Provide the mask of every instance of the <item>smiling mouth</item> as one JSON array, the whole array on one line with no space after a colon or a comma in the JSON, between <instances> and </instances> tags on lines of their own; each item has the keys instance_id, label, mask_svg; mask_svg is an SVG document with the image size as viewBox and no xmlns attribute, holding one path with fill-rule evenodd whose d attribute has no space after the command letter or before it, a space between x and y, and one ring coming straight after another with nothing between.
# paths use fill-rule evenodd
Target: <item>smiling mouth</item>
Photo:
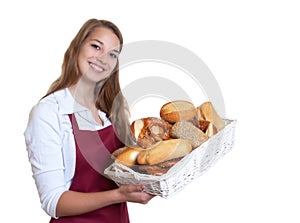
<instances>
[{"instance_id":1,"label":"smiling mouth","mask_svg":"<svg viewBox=\"0 0 300 223\"><path fill-rule=\"evenodd\" d=\"M102 72L106 70L102 67L94 63L90 63L90 67L96 72Z\"/></svg>"}]
</instances>

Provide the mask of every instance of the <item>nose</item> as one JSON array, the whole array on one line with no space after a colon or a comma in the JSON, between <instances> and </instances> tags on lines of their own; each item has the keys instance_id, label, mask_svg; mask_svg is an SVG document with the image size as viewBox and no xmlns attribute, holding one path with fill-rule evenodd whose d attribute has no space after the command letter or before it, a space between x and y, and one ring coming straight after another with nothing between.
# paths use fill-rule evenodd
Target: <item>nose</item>
<instances>
[{"instance_id":1,"label":"nose","mask_svg":"<svg viewBox=\"0 0 300 223\"><path fill-rule=\"evenodd\" d=\"M108 53L104 52L100 52L98 56L96 57L98 61L99 61L104 64L107 64L108 60Z\"/></svg>"}]
</instances>

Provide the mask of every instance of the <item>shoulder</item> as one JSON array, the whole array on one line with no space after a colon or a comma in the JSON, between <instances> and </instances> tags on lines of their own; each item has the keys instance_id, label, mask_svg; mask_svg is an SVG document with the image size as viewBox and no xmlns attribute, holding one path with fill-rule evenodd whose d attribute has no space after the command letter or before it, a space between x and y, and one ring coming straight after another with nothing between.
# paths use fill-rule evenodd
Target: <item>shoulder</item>
<instances>
[{"instance_id":1,"label":"shoulder","mask_svg":"<svg viewBox=\"0 0 300 223\"><path fill-rule=\"evenodd\" d=\"M33 106L32 110L30 111L29 120L43 118L49 118L57 115L58 113L59 108L58 104L55 100L54 96L52 94L40 100L37 104Z\"/></svg>"},{"instance_id":2,"label":"shoulder","mask_svg":"<svg viewBox=\"0 0 300 223\"><path fill-rule=\"evenodd\" d=\"M46 116L48 117L52 115L58 115L61 107L66 96L67 92L66 88L61 90L57 91L43 98L35 105L33 107L30 113L30 117L35 116Z\"/></svg>"},{"instance_id":3,"label":"shoulder","mask_svg":"<svg viewBox=\"0 0 300 223\"><path fill-rule=\"evenodd\" d=\"M31 129L34 127L42 126L46 127L47 126L56 130L60 129L60 127L62 120L62 116L60 113L61 107L62 101L61 103L61 98L63 98L65 93L65 89L55 92L40 100L37 104L33 106L29 114L29 116L27 128Z\"/></svg>"}]
</instances>

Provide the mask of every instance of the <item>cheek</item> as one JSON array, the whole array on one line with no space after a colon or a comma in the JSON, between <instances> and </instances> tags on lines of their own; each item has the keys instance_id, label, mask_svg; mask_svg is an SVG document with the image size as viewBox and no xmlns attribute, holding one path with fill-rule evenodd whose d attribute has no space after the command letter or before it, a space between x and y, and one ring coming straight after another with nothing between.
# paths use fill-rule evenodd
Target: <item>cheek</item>
<instances>
[{"instance_id":1,"label":"cheek","mask_svg":"<svg viewBox=\"0 0 300 223\"><path fill-rule=\"evenodd\" d=\"M77 63L79 70L79 71L82 75L83 71L87 68L84 67L83 59L81 55L79 54L78 58L77 59Z\"/></svg>"},{"instance_id":2,"label":"cheek","mask_svg":"<svg viewBox=\"0 0 300 223\"><path fill-rule=\"evenodd\" d=\"M92 57L91 52L87 50L84 47L79 53L77 60L77 65L78 63L79 70L81 73L86 72L86 71L88 68L87 59L91 57Z\"/></svg>"},{"instance_id":3,"label":"cheek","mask_svg":"<svg viewBox=\"0 0 300 223\"><path fill-rule=\"evenodd\" d=\"M109 62L111 72L113 70L114 70L117 64L117 60L113 60Z\"/></svg>"}]
</instances>

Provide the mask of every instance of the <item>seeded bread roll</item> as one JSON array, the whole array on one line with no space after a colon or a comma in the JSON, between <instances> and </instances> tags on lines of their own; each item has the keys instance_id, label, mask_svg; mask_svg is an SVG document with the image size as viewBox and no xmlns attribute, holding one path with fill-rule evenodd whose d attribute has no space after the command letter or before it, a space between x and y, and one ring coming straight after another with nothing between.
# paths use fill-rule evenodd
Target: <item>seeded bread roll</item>
<instances>
[{"instance_id":1,"label":"seeded bread roll","mask_svg":"<svg viewBox=\"0 0 300 223\"><path fill-rule=\"evenodd\" d=\"M198 128L194 126L191 122L185 121L179 121L173 125L170 131L170 133L171 137L176 138L185 139L183 140L188 140L191 144L193 148L197 148L198 147L204 142L208 139L208 136Z\"/></svg>"},{"instance_id":2,"label":"seeded bread roll","mask_svg":"<svg viewBox=\"0 0 300 223\"><path fill-rule=\"evenodd\" d=\"M163 105L160 110L160 114L161 118L171 123L173 123L177 122L181 120L192 120L196 115L196 109L192 103L187 101L182 100L179 100L175 101L169 102Z\"/></svg>"},{"instance_id":3,"label":"seeded bread roll","mask_svg":"<svg viewBox=\"0 0 300 223\"><path fill-rule=\"evenodd\" d=\"M167 122L159 118L153 117L146 117L148 118L143 118L133 121L131 125L131 129L134 136L136 140L138 145L144 148L147 148L162 140L166 140L170 138L169 133L169 131L171 127L170 123Z\"/></svg>"}]
</instances>

